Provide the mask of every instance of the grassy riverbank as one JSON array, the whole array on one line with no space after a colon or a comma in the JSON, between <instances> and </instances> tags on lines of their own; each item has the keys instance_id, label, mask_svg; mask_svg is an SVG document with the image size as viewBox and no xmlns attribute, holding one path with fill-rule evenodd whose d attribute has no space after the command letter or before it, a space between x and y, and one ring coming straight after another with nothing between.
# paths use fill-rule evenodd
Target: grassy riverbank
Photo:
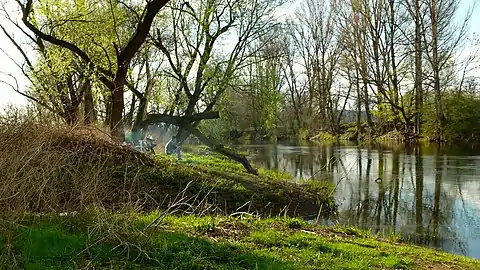
<instances>
[{"instance_id":1,"label":"grassy riverbank","mask_svg":"<svg viewBox=\"0 0 480 270\"><path fill-rule=\"evenodd\" d=\"M91 209L72 215L62 216L44 215L25 215L14 221L2 220L0 264L19 269L121 269L336 269L480 269L480 262L462 257L424 248L392 242L387 239L379 239L367 233L353 228L311 226L300 219L285 217L262 219L250 216L225 216L163 215L159 212L143 215L128 212L112 214L98 209Z\"/></svg>"},{"instance_id":2,"label":"grassy riverbank","mask_svg":"<svg viewBox=\"0 0 480 270\"><path fill-rule=\"evenodd\" d=\"M242 166L203 148L186 155L183 161L161 155L151 158L126 147L119 146L91 131L67 129L30 123L0 126L0 238L0 265L8 269L240 269L410 269L430 267L441 269L448 267L463 269L479 269L480 263L476 261L428 249L387 241L353 228L325 227L311 225L292 216L316 215L320 210L326 212L334 209L332 198L333 185L322 181L294 180L289 174L261 169L259 177L246 174Z\"/></svg>"}]
</instances>

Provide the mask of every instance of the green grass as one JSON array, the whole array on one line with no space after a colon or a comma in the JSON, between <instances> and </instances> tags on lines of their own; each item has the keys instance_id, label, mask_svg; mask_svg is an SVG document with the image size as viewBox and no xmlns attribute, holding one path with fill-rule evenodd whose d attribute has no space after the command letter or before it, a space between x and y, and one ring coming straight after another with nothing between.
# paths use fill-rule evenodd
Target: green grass
<instances>
[{"instance_id":1,"label":"green grass","mask_svg":"<svg viewBox=\"0 0 480 270\"><path fill-rule=\"evenodd\" d=\"M466 269L480 269L477 261L433 250L401 244L397 242L379 239L367 232L353 228L335 227L330 228L314 226L293 216L305 216L334 209L332 197L333 185L325 181L311 180L296 180L291 175L276 171L260 169L258 177L247 174L241 165L205 149L193 154L186 154L184 162L160 154L153 159L127 148L92 139L82 139L63 131L37 138L33 144L30 136L18 144L20 151L10 141L24 135L23 129L13 130L2 145L13 147L11 151L5 151L2 170L12 173L2 178L4 190L11 190L12 194L0 203L0 269L412 269L431 266L456 266ZM78 210L77 215L59 216L53 213L67 210ZM50 129L41 128L30 134L43 134Z\"/></svg>"},{"instance_id":2,"label":"green grass","mask_svg":"<svg viewBox=\"0 0 480 270\"><path fill-rule=\"evenodd\" d=\"M175 167L165 170L176 173L170 177L170 182L180 184L178 188L187 184L184 180L199 179L191 183L192 191L203 190L211 190L215 195L219 204L226 207L232 211L245 211L276 215L280 212L286 211L291 215L300 215L304 216L316 214L321 209L325 212L334 210L333 193L334 185L326 181L316 180L296 180L290 174L274 170L259 169L259 175L255 176L247 173L242 165L221 155L205 150L196 154L186 153L182 161L160 155L156 157L158 164L168 164ZM243 209L237 208L244 205Z\"/></svg>"},{"instance_id":3,"label":"green grass","mask_svg":"<svg viewBox=\"0 0 480 270\"><path fill-rule=\"evenodd\" d=\"M325 143L332 143L338 140L338 136L335 135L328 132L321 131L316 135L311 138L312 141L317 141Z\"/></svg>"},{"instance_id":4,"label":"green grass","mask_svg":"<svg viewBox=\"0 0 480 270\"><path fill-rule=\"evenodd\" d=\"M480 269L480 262L475 260L430 249L393 242L378 238L358 229L338 227L325 227L308 224L304 220L289 217L260 219L249 216L238 217L220 216L166 215L152 226L146 229L161 213L156 211L146 215L134 213L113 214L95 209L67 217L26 215L13 222L2 222L2 244L0 258L0 264L6 268L19 269L158 269L422 269L448 267L460 269Z\"/></svg>"}]
</instances>

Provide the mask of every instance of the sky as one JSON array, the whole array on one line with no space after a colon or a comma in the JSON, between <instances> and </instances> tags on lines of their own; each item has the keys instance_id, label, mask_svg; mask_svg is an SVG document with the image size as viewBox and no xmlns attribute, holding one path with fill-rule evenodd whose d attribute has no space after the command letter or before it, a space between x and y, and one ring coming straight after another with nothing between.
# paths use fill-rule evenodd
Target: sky
<instances>
[{"instance_id":1,"label":"sky","mask_svg":"<svg viewBox=\"0 0 480 270\"><path fill-rule=\"evenodd\" d=\"M19 87L22 91L27 85L27 81L22 74L20 70L12 60L13 59L21 64L23 59L16 49L2 31L0 31L0 111L8 105L23 106L27 104L27 99L14 91L11 87L1 82L6 82L12 85L16 83L12 76L16 78L16 80L19 84ZM471 35L479 32L480 22L480 0L462 0L459 12L459 15L464 15L467 9L475 4L476 4L476 8L475 8L471 18L469 33ZM9 23L4 17L4 13L0 13L0 24L5 26L10 33L13 33L13 35L16 40L25 41L25 39L19 31L11 31L16 29L12 28ZM15 10L14 1L0 0L0 3L6 3L7 9L10 10ZM20 22L20 17L18 13L16 14L11 12L9 16L15 16ZM463 53L468 53L470 49L466 48ZM296 0L297 2L301 2L303 0ZM290 9L288 13L292 11Z\"/></svg>"}]
</instances>

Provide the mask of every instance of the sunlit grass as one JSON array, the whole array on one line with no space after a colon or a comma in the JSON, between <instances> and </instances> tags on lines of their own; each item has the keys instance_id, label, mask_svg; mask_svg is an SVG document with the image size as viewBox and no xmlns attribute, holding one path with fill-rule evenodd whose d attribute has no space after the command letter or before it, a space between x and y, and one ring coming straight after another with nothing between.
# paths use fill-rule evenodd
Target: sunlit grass
<instances>
[{"instance_id":1,"label":"sunlit grass","mask_svg":"<svg viewBox=\"0 0 480 270\"><path fill-rule=\"evenodd\" d=\"M166 215L160 222L148 227L162 213L158 211L145 215L132 212L119 214L113 214L98 209L79 213L75 216L25 216L2 227L2 248L0 263L19 269L62 269L99 268L130 269L134 268L167 269L419 269L438 266L466 269L479 269L480 262L475 260L430 249L386 241L367 232L352 228L314 226L301 219L280 217L261 219L250 216L237 217L225 216Z\"/></svg>"}]
</instances>

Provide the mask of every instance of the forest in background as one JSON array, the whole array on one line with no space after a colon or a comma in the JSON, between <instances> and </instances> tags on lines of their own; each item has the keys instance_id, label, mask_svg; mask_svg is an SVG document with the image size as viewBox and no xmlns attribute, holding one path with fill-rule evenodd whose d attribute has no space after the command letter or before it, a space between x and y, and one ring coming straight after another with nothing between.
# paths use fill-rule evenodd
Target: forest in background
<instances>
[{"instance_id":1,"label":"forest in background","mask_svg":"<svg viewBox=\"0 0 480 270\"><path fill-rule=\"evenodd\" d=\"M407 140L428 139L433 141L480 140L480 113L476 110L480 105L478 69L478 38L467 35L472 8L464 13L459 9L462 0L314 0L296 1L272 0L215 0L175 1L161 0L143 1L57 0L27 1L3 1L1 13L9 23L0 25L2 31L20 53L21 59L12 59L29 82L27 89L22 89L14 75L2 82L29 99L35 112L68 124L97 124L107 127L117 141L124 141L126 131L137 128L148 115L191 117L199 113L220 111L220 119L191 122L208 136L224 142L247 136L252 139L306 139L321 133L336 135L347 134L346 139L355 140L375 138L392 133L400 134L397 139ZM182 132L183 140L190 132Z\"/></svg>"}]
</instances>

